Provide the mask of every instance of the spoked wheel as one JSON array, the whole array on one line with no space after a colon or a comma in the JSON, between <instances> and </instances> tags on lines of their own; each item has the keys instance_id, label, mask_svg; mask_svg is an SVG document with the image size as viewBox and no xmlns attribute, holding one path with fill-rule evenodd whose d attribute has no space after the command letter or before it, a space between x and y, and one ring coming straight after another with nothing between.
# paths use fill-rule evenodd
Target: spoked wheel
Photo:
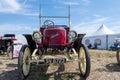
<instances>
[{"instance_id":1,"label":"spoked wheel","mask_svg":"<svg viewBox=\"0 0 120 80\"><path fill-rule=\"evenodd\" d=\"M13 59L13 47L12 46L8 46L7 51L7 56L11 59Z\"/></svg>"},{"instance_id":2,"label":"spoked wheel","mask_svg":"<svg viewBox=\"0 0 120 80\"><path fill-rule=\"evenodd\" d=\"M78 64L80 72L80 76L84 78L87 78L89 76L90 70L90 56L88 50L88 48L82 44L81 45L78 52Z\"/></svg>"},{"instance_id":3,"label":"spoked wheel","mask_svg":"<svg viewBox=\"0 0 120 80\"><path fill-rule=\"evenodd\" d=\"M22 46L22 47L20 51L20 53L18 59L18 69L20 78L23 79L27 78L29 74L31 65L30 61L31 59L31 55L30 48L26 45Z\"/></svg>"},{"instance_id":4,"label":"spoked wheel","mask_svg":"<svg viewBox=\"0 0 120 80\"><path fill-rule=\"evenodd\" d=\"M116 55L117 61L120 66L120 49L118 49Z\"/></svg>"}]
</instances>

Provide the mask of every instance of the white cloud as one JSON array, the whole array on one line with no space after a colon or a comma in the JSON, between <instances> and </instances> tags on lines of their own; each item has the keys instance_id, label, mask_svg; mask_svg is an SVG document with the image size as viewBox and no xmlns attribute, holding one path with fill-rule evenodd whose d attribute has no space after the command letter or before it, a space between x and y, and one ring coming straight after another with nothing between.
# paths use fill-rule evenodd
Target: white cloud
<instances>
[{"instance_id":1,"label":"white cloud","mask_svg":"<svg viewBox=\"0 0 120 80\"><path fill-rule=\"evenodd\" d=\"M120 30L119 32L120 28L120 25L115 25L117 26L112 26L111 29L112 30L116 33L119 33L120 35Z\"/></svg>"},{"instance_id":2,"label":"white cloud","mask_svg":"<svg viewBox=\"0 0 120 80\"><path fill-rule=\"evenodd\" d=\"M19 3L18 4L16 0L3 0L7 3L5 4L9 6L7 7L10 7L15 10L19 10L21 7L21 5Z\"/></svg>"},{"instance_id":3,"label":"white cloud","mask_svg":"<svg viewBox=\"0 0 120 80\"><path fill-rule=\"evenodd\" d=\"M82 22L77 25L76 25L73 27L71 28L74 30L78 32L78 33L82 33L91 34L97 30L100 25L101 27L101 23L102 25L105 21L109 20L107 18L103 17L99 18L97 18L93 20L85 22Z\"/></svg>"},{"instance_id":4,"label":"white cloud","mask_svg":"<svg viewBox=\"0 0 120 80\"><path fill-rule=\"evenodd\" d=\"M97 17L102 17L102 16L98 14L95 14L92 16Z\"/></svg>"},{"instance_id":5,"label":"white cloud","mask_svg":"<svg viewBox=\"0 0 120 80\"><path fill-rule=\"evenodd\" d=\"M110 20L112 21L108 22L108 24L109 22L108 27L111 27L111 31L112 30L116 33L120 33L119 29L120 31L120 21L118 20Z\"/></svg>"},{"instance_id":6,"label":"white cloud","mask_svg":"<svg viewBox=\"0 0 120 80\"><path fill-rule=\"evenodd\" d=\"M21 5L16 1L18 0L1 0L0 3L0 12L15 12L21 9Z\"/></svg>"},{"instance_id":7,"label":"white cloud","mask_svg":"<svg viewBox=\"0 0 120 80\"><path fill-rule=\"evenodd\" d=\"M88 0L82 0L86 6L87 5L92 1Z\"/></svg>"},{"instance_id":8,"label":"white cloud","mask_svg":"<svg viewBox=\"0 0 120 80\"><path fill-rule=\"evenodd\" d=\"M18 14L30 16L38 16L38 13L37 12L33 12L27 8L31 7L30 6L29 4L29 6L25 3L27 3L27 0L1 0L0 3L0 13L9 13L10 15L10 13L14 14Z\"/></svg>"},{"instance_id":9,"label":"white cloud","mask_svg":"<svg viewBox=\"0 0 120 80\"><path fill-rule=\"evenodd\" d=\"M119 25L120 21L112 20L112 19L107 17L103 17L100 15L95 15L96 18L90 21L89 19L89 21L85 21L80 23L79 24L72 27L72 29L78 32L79 33L87 33L85 34L90 35L94 33L102 24L106 25L109 29L116 33L120 33L119 31L120 29L120 23Z\"/></svg>"},{"instance_id":10,"label":"white cloud","mask_svg":"<svg viewBox=\"0 0 120 80\"><path fill-rule=\"evenodd\" d=\"M102 18L96 18L98 19L94 20L94 23L102 23L108 20L108 18L104 17L100 17Z\"/></svg>"},{"instance_id":11,"label":"white cloud","mask_svg":"<svg viewBox=\"0 0 120 80\"><path fill-rule=\"evenodd\" d=\"M16 14L19 14L27 16L39 16L39 12L30 12L25 11L21 12L16 12Z\"/></svg>"},{"instance_id":12,"label":"white cloud","mask_svg":"<svg viewBox=\"0 0 120 80\"><path fill-rule=\"evenodd\" d=\"M31 33L35 30L40 30L36 28L33 28L33 26L24 25L14 24L2 24L4 25L0 25L0 31L1 29L0 34L1 35L8 33L22 34L27 33Z\"/></svg>"},{"instance_id":13,"label":"white cloud","mask_svg":"<svg viewBox=\"0 0 120 80\"><path fill-rule=\"evenodd\" d=\"M88 22L83 22L85 23L81 23L73 27L72 26L72 30L78 31L76 32L78 33L82 33L91 34L97 30L94 29L97 29L98 25L97 23L95 24Z\"/></svg>"},{"instance_id":14,"label":"white cloud","mask_svg":"<svg viewBox=\"0 0 120 80\"><path fill-rule=\"evenodd\" d=\"M79 5L79 2L63 2L63 4L70 5Z\"/></svg>"}]
</instances>

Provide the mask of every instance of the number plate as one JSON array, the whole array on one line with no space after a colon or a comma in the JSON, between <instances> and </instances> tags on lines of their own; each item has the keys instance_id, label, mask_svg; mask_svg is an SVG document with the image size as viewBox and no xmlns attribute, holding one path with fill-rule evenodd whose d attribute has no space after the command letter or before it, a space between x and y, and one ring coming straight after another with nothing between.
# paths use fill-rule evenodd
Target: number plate
<instances>
[{"instance_id":1,"label":"number plate","mask_svg":"<svg viewBox=\"0 0 120 80\"><path fill-rule=\"evenodd\" d=\"M66 61L66 59L64 58L46 58L48 59L44 59L44 62L48 64L52 63L57 64L65 63Z\"/></svg>"}]
</instances>

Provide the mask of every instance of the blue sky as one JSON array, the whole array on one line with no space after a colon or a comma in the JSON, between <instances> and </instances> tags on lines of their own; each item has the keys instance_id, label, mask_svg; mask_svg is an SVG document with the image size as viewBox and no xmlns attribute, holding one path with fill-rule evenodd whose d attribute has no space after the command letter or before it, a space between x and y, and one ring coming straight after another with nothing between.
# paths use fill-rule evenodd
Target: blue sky
<instances>
[{"instance_id":1,"label":"blue sky","mask_svg":"<svg viewBox=\"0 0 120 80\"><path fill-rule=\"evenodd\" d=\"M119 6L120 0L0 0L0 35L2 35L6 33L11 33L20 34L31 33L35 30L39 30L39 17L38 19L39 13L39 6L41 3L41 11L42 15L46 15L67 16L68 12L68 5L72 6L71 7L71 29L75 30L79 33L83 33L90 34L94 33L102 24L106 25L108 28L116 33L120 33L120 4ZM55 21L55 24L67 24L67 19L49 19ZM43 22L46 19L42 19Z\"/></svg>"}]
</instances>

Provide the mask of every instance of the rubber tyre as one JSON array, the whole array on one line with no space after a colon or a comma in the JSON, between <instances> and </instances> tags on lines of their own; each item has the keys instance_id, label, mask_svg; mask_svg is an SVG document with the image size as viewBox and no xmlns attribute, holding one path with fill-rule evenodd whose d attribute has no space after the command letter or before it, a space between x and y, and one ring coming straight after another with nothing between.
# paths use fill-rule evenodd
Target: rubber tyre
<instances>
[{"instance_id":1,"label":"rubber tyre","mask_svg":"<svg viewBox=\"0 0 120 80\"><path fill-rule=\"evenodd\" d=\"M7 51L7 56L10 58L8 59L13 59L13 47L12 46L8 46Z\"/></svg>"},{"instance_id":2,"label":"rubber tyre","mask_svg":"<svg viewBox=\"0 0 120 80\"><path fill-rule=\"evenodd\" d=\"M118 49L116 54L116 58L117 58L118 65L120 65L120 49Z\"/></svg>"},{"instance_id":3,"label":"rubber tyre","mask_svg":"<svg viewBox=\"0 0 120 80\"><path fill-rule=\"evenodd\" d=\"M26 79L29 75L31 66L30 59L31 61L31 56L30 49L27 45L23 45L20 51L20 53L18 59L18 68L19 74L19 78L22 80Z\"/></svg>"},{"instance_id":4,"label":"rubber tyre","mask_svg":"<svg viewBox=\"0 0 120 80\"><path fill-rule=\"evenodd\" d=\"M78 52L78 60L81 60L77 62L79 63L78 64L80 72L80 76L86 79L88 77L90 73L91 64L90 61L90 56L88 50L88 49L85 45L81 44L81 45Z\"/></svg>"}]
</instances>

